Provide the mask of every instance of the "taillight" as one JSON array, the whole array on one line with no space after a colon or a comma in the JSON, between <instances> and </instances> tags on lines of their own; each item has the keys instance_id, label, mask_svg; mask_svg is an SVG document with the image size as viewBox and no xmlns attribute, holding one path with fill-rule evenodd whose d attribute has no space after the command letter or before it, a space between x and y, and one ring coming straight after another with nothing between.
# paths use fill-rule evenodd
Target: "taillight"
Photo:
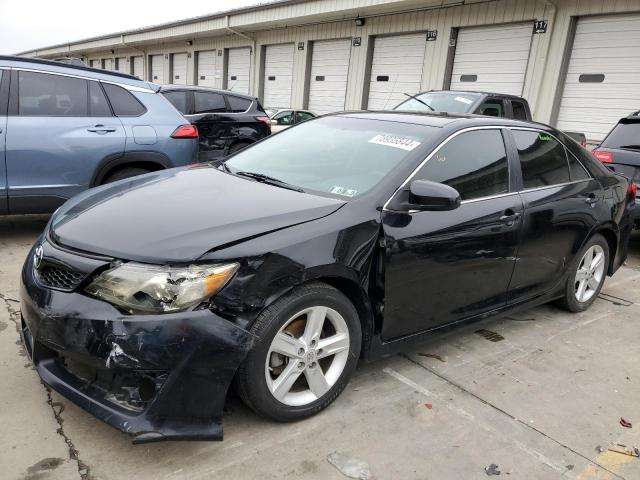
<instances>
[{"instance_id":1,"label":"taillight","mask_svg":"<svg viewBox=\"0 0 640 480\"><path fill-rule=\"evenodd\" d=\"M627 193L628 193L628 197L630 200L634 200L636 198L637 194L637 186L635 183L631 182L630 182Z\"/></svg>"},{"instance_id":2,"label":"taillight","mask_svg":"<svg viewBox=\"0 0 640 480\"><path fill-rule=\"evenodd\" d=\"M271 121L269 117L265 116L259 116L255 119L263 123L268 126L269 131L271 131Z\"/></svg>"},{"instance_id":3,"label":"taillight","mask_svg":"<svg viewBox=\"0 0 640 480\"><path fill-rule=\"evenodd\" d=\"M598 150L595 150L592 152L597 159L603 163L613 163L613 154L610 152Z\"/></svg>"},{"instance_id":4,"label":"taillight","mask_svg":"<svg viewBox=\"0 0 640 480\"><path fill-rule=\"evenodd\" d=\"M172 138L198 138L198 130L196 126L192 125L182 125L177 128L171 135Z\"/></svg>"}]
</instances>

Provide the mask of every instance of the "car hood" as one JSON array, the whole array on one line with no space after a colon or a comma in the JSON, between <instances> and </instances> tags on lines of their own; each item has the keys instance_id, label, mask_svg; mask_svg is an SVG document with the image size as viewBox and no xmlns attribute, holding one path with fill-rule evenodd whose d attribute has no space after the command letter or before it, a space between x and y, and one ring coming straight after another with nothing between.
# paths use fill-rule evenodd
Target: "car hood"
<instances>
[{"instance_id":1,"label":"car hood","mask_svg":"<svg viewBox=\"0 0 640 480\"><path fill-rule=\"evenodd\" d=\"M118 182L87 191L64 204L52 219L49 233L53 241L63 246L98 254L151 263L178 263L196 260L206 252L329 215L346 203L341 200L298 192L260 183L228 174L208 165L198 165L190 167L156 172Z\"/></svg>"}]
</instances>

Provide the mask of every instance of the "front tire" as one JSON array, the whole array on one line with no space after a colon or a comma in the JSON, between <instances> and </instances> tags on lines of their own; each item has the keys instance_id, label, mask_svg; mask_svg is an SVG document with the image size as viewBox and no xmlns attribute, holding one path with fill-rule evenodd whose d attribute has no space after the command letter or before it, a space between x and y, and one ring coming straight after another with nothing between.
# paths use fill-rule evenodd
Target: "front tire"
<instances>
[{"instance_id":1,"label":"front tire","mask_svg":"<svg viewBox=\"0 0 640 480\"><path fill-rule=\"evenodd\" d=\"M610 254L608 242L602 235L596 234L586 243L576 257L572 265L567 282L564 298L559 301L560 306L572 312L581 312L589 308L595 300L603 287L609 263Z\"/></svg>"},{"instance_id":2,"label":"front tire","mask_svg":"<svg viewBox=\"0 0 640 480\"><path fill-rule=\"evenodd\" d=\"M262 416L279 421L293 421L308 417L321 411L335 400L346 386L357 364L361 346L361 329L358 315L352 303L341 292L324 283L311 283L297 288L272 304L261 313L250 331L260 339L238 370L235 380L236 391L246 405Z\"/></svg>"}]
</instances>

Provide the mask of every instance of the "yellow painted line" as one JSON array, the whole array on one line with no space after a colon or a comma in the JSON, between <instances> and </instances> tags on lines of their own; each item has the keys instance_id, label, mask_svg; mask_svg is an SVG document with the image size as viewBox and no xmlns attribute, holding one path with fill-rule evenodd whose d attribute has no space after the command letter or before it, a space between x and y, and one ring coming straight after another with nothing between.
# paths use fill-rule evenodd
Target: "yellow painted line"
<instances>
[{"instance_id":1,"label":"yellow painted line","mask_svg":"<svg viewBox=\"0 0 640 480\"><path fill-rule=\"evenodd\" d=\"M613 473L619 474L620 470L624 465L634 461L638 462L638 458L610 451L607 450L599 454L594 460L598 465L590 464L577 476L577 480L612 480L616 477L610 473L597 466L599 465Z\"/></svg>"}]
</instances>

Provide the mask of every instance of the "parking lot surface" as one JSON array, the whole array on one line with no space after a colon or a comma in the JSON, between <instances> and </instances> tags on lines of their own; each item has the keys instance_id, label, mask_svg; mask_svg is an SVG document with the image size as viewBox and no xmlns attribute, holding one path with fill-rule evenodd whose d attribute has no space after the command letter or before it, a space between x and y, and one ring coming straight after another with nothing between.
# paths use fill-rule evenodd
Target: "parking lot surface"
<instances>
[{"instance_id":1,"label":"parking lot surface","mask_svg":"<svg viewBox=\"0 0 640 480\"><path fill-rule=\"evenodd\" d=\"M457 330L412 350L373 363L360 365L348 388L329 409L310 419L292 424L277 424L257 417L232 396L228 401L224 442L172 442L133 446L128 438L41 385L18 340L19 309L18 294L19 273L25 255L48 219L42 216L0 218L0 426L0 479L175 479L258 478L347 479L327 458L333 451L368 464L371 479L486 479L485 468L495 463L503 478L526 479L640 479L640 459L607 450L615 445L640 446L640 377L637 360L640 353L640 332L637 321L640 310L640 234L632 238L630 257L624 267L606 283L601 296L587 313L570 314L549 305ZM621 416L634 424L631 429L620 426Z\"/></svg>"}]
</instances>

